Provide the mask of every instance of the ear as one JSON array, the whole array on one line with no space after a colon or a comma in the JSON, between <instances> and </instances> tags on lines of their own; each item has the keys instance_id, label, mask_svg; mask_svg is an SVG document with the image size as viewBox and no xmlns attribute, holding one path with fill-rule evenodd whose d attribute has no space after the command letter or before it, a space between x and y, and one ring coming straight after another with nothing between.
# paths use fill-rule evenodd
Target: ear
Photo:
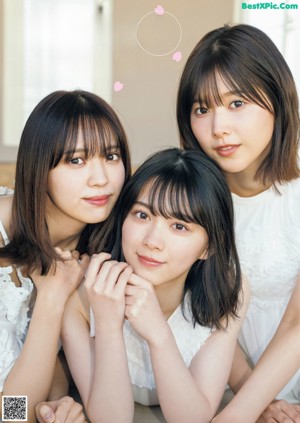
<instances>
[{"instance_id":1,"label":"ear","mask_svg":"<svg viewBox=\"0 0 300 423\"><path fill-rule=\"evenodd\" d=\"M206 247L203 252L202 252L198 258L200 260L205 260L212 254L210 253L209 255L208 250Z\"/></svg>"}]
</instances>

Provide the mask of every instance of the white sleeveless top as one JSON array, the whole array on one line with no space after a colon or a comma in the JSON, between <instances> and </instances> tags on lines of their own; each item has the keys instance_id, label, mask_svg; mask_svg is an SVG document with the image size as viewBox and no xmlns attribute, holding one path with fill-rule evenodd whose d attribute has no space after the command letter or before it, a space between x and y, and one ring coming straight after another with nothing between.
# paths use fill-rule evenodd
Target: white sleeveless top
<instances>
[{"instance_id":1,"label":"white sleeveless top","mask_svg":"<svg viewBox=\"0 0 300 423\"><path fill-rule=\"evenodd\" d=\"M278 327L285 310L297 278L300 274L300 178L280 187L281 196L271 188L253 197L243 198L232 193L235 215L235 226L237 247L243 272L248 278L251 289L251 299L247 314L240 333L239 340L245 351L252 361L256 363L274 335ZM293 402L300 402L300 372L299 370L277 397Z\"/></svg>"},{"instance_id":2,"label":"white sleeveless top","mask_svg":"<svg viewBox=\"0 0 300 423\"><path fill-rule=\"evenodd\" d=\"M145 405L150 406L159 404L153 371L148 343L134 330L128 320L126 320L123 327L123 331L127 355L129 370L135 402ZM214 330L207 327L203 327L197 324L193 327L191 313L187 305L184 310L187 321L182 313L181 304L174 312L167 321L170 327L182 357L188 368L193 358ZM90 308L90 337L95 336L95 330L94 315Z\"/></svg>"},{"instance_id":3,"label":"white sleeveless top","mask_svg":"<svg viewBox=\"0 0 300 423\"><path fill-rule=\"evenodd\" d=\"M24 278L18 268L17 273L21 286L17 287L12 280L10 276L13 270L12 266L0 267L0 392L3 391L4 382L19 354L22 348L27 331L29 319L28 314L30 300L33 288L33 284L30 278ZM6 232L0 219L0 233L6 245L9 241ZM6 190L1 186L0 195L10 194L11 190Z\"/></svg>"}]
</instances>

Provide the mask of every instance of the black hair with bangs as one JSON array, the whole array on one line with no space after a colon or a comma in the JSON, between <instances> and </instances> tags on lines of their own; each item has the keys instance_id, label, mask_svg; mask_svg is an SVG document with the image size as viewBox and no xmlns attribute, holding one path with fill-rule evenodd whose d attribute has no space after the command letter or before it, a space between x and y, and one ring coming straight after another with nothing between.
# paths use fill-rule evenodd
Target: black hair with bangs
<instances>
[{"instance_id":1,"label":"black hair with bangs","mask_svg":"<svg viewBox=\"0 0 300 423\"><path fill-rule=\"evenodd\" d=\"M46 221L46 206L48 179L49 171L57 166L61 160L68 161L73 157L79 134L82 138L86 157L96 154L105 156L118 149L125 167L125 183L131 175L131 169L129 151L125 132L117 115L110 105L98 96L92 93L80 90L73 91L57 91L52 93L39 102L28 118L21 136L16 166L15 190L13 199L12 214L11 240L6 246L0 249L0 257L7 258L17 265L22 266L24 270L39 269L43 275L48 272L53 261L59 259L51 242ZM85 253L92 254L101 246L109 232L109 228L105 222L100 222L96 224L87 224L81 234L76 248L81 254Z\"/></svg>"},{"instance_id":2,"label":"black hair with bangs","mask_svg":"<svg viewBox=\"0 0 300 423\"><path fill-rule=\"evenodd\" d=\"M208 258L204 260L197 260L191 268L187 277L183 294L190 293L193 323L211 327L222 328L220 320L224 318L227 323L229 315L236 316L241 285L241 271L235 244L233 225L233 209L231 196L222 172L215 163L201 152L187 151L176 148L172 148L155 153L151 156L138 168L124 188L116 206L116 213L118 217L115 223L114 236L107 250L111 252L112 258L120 261L124 260L121 244L122 226L127 216L145 187L150 186L148 199L151 213L169 218L177 218L184 221L199 224L206 230L208 237ZM183 307L186 302L182 301Z\"/></svg>"},{"instance_id":3,"label":"black hair with bangs","mask_svg":"<svg viewBox=\"0 0 300 423\"><path fill-rule=\"evenodd\" d=\"M285 60L271 39L262 31L252 26L241 24L232 27L228 25L214 30L205 35L194 48L187 61L181 77L177 100L177 119L182 147L186 149L202 149L193 133L190 122L193 103L198 102L205 107L209 107L213 104L221 105L222 101L218 90L217 77L221 78L230 91L270 111L274 116L274 126L270 151L257 171L256 178L267 184L285 183L300 176L298 162L299 128L298 96L292 74Z\"/></svg>"}]
</instances>

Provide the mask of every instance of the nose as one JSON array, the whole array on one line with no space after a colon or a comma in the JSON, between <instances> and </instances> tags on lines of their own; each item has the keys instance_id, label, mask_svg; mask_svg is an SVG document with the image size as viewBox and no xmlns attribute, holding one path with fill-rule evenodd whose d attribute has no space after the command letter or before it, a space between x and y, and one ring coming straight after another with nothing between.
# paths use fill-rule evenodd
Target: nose
<instances>
[{"instance_id":1,"label":"nose","mask_svg":"<svg viewBox=\"0 0 300 423\"><path fill-rule=\"evenodd\" d=\"M157 223L153 222L149 226L143 240L144 245L150 249L151 250L161 250L163 249L165 245L165 241L164 234L162 228L162 226Z\"/></svg>"},{"instance_id":2,"label":"nose","mask_svg":"<svg viewBox=\"0 0 300 423\"><path fill-rule=\"evenodd\" d=\"M91 160L89 167L89 171L88 184L91 186L100 185L98 186L103 186L107 184L108 182L108 178L104 161L101 157L96 157Z\"/></svg>"},{"instance_id":3,"label":"nose","mask_svg":"<svg viewBox=\"0 0 300 423\"><path fill-rule=\"evenodd\" d=\"M231 133L230 126L229 117L227 111L224 107L218 107L214 110L213 117L213 122L212 126L213 136L216 138L223 138L224 135L227 135Z\"/></svg>"}]
</instances>

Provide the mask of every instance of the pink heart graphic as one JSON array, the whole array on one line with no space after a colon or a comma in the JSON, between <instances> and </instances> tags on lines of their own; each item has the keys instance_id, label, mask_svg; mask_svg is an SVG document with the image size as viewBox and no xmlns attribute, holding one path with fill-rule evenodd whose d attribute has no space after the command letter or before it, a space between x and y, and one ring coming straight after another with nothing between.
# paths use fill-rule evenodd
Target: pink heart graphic
<instances>
[{"instance_id":1,"label":"pink heart graphic","mask_svg":"<svg viewBox=\"0 0 300 423\"><path fill-rule=\"evenodd\" d=\"M154 12L158 15L163 15L165 13L164 8L160 5L158 5L154 10Z\"/></svg>"},{"instance_id":2,"label":"pink heart graphic","mask_svg":"<svg viewBox=\"0 0 300 423\"><path fill-rule=\"evenodd\" d=\"M116 81L114 84L114 91L117 92L121 91L123 88L123 83L119 82L121 81Z\"/></svg>"},{"instance_id":3,"label":"pink heart graphic","mask_svg":"<svg viewBox=\"0 0 300 423\"><path fill-rule=\"evenodd\" d=\"M175 62L180 62L182 58L182 53L179 51L175 52L172 56L172 60L177 61Z\"/></svg>"}]
</instances>

